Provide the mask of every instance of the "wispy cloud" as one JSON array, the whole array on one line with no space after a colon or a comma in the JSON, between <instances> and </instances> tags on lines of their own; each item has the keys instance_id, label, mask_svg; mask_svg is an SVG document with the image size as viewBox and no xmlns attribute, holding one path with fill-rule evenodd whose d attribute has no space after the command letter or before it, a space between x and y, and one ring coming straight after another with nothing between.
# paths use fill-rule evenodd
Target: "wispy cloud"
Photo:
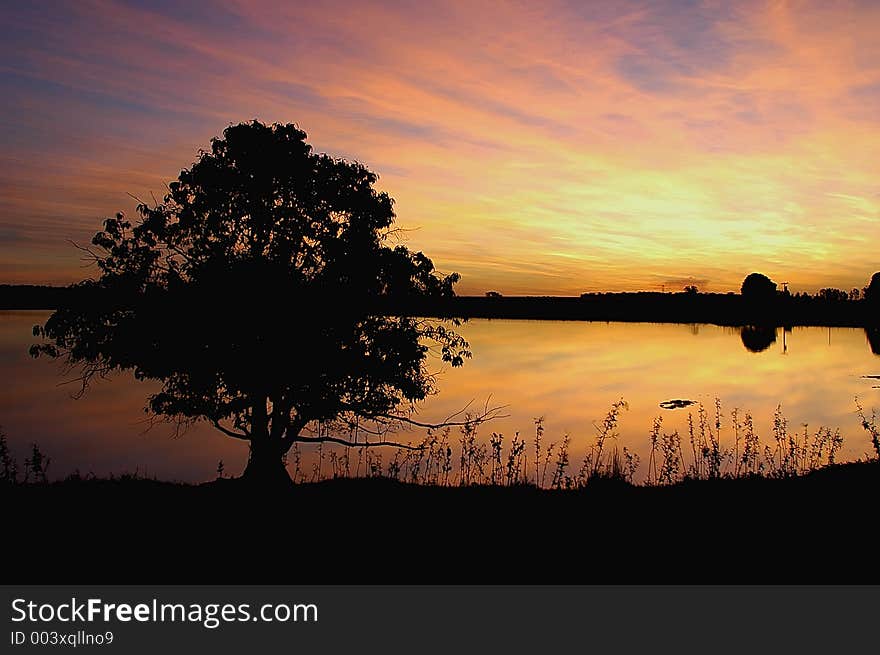
<instances>
[{"instance_id":1,"label":"wispy cloud","mask_svg":"<svg viewBox=\"0 0 880 655\"><path fill-rule=\"evenodd\" d=\"M400 224L414 228L409 245L426 250L442 269L462 272L464 292L575 293L585 290L654 288L666 280L711 279L713 290L737 289L744 274L759 269L798 288L861 286L876 266L872 245L880 212L878 102L880 83L880 7L873 3L667 1L392 3L282 3L238 0L192 3L85 0L77 3L21 4L4 11L0 92L4 97L0 141L0 280L71 282L84 274L64 239L87 240L103 216L132 204L126 193L157 194L227 123L251 119L300 123L317 149L362 161L381 174L381 184L396 197Z\"/></svg>"}]
</instances>

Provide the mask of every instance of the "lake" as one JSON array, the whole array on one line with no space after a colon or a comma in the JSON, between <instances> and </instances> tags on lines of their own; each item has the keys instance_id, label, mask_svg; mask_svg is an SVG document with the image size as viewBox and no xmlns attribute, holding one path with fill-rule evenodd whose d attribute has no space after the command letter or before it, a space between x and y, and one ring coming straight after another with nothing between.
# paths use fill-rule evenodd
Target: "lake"
<instances>
[{"instance_id":1,"label":"lake","mask_svg":"<svg viewBox=\"0 0 880 655\"><path fill-rule=\"evenodd\" d=\"M686 439L688 411L695 414L697 406L670 410L659 407L665 400L696 400L714 415L716 397L722 402L722 445L732 445L729 414L733 407L752 414L758 434L768 443L776 409L780 404L791 429L839 428L845 439L840 459L857 459L872 450L856 415L854 398L858 396L866 409L880 408L880 378L880 357L872 351L865 329L800 327L744 333L738 328L701 325L551 321L472 320L460 328L475 356L461 368L453 369L433 360L430 370L438 372L438 393L422 405L419 420L438 421L466 406L505 405L507 416L480 427L480 438L487 440L491 431L533 439L535 417L544 417L545 445L571 435L571 466L575 470L594 438L598 424L615 401L625 398L629 409L622 414L616 446L628 448L643 458L637 479L644 478L650 447L648 434L655 416L663 416L665 431L678 430ZM165 479L197 482L214 478L220 459L228 473L239 474L247 459L247 446L199 423L176 440L167 424L150 427L143 410L145 398L158 387L123 374L94 383L81 399L71 398L77 384L60 384L65 378L60 364L28 356L32 325L46 321L49 311L0 311L0 374L5 388L0 396L0 423L20 461L33 441L51 458L50 477L63 476L75 470L103 475L133 472ZM398 441L421 441L424 432L397 435Z\"/></svg>"}]
</instances>

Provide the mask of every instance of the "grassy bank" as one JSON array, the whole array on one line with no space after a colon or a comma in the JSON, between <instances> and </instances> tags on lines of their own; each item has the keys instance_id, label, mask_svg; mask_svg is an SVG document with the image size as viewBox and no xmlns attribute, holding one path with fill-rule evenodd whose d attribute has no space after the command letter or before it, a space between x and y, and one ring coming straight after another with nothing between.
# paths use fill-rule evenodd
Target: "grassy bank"
<instances>
[{"instance_id":1,"label":"grassy bank","mask_svg":"<svg viewBox=\"0 0 880 655\"><path fill-rule=\"evenodd\" d=\"M595 440L581 462L569 461L567 437L555 443L545 436L540 418L531 441L492 434L487 443L477 439L475 426L465 425L456 437L447 430L431 434L418 450L393 450L383 459L367 448L319 451L312 467L305 467L296 450L288 468L296 484L272 489L225 477L200 485L178 484L128 476L108 478L74 475L53 483L46 472L52 462L34 446L20 465L0 437L0 501L4 509L6 579L10 582L325 583L879 583L874 525L880 491L880 438L876 414L857 408L876 460L840 464L834 459L843 437L829 429L791 431L779 410L767 439L758 438L749 414L724 416L719 400L711 411L697 404L685 434L666 431L658 418L650 431L651 450L642 484L632 483L639 458L613 447L618 417L626 405L620 400L596 426Z\"/></svg>"},{"instance_id":2,"label":"grassy bank","mask_svg":"<svg viewBox=\"0 0 880 655\"><path fill-rule=\"evenodd\" d=\"M873 536L880 478L880 463L838 464L800 477L784 479L752 478L687 481L665 486L635 486L620 480L598 479L578 490L541 490L525 485L509 487L444 487L408 484L383 478L326 480L269 492L229 479L201 485L184 485L132 478L74 479L56 483L3 485L0 496L4 509L6 582L128 582L453 583L615 583L878 582L877 545Z\"/></svg>"}]
</instances>

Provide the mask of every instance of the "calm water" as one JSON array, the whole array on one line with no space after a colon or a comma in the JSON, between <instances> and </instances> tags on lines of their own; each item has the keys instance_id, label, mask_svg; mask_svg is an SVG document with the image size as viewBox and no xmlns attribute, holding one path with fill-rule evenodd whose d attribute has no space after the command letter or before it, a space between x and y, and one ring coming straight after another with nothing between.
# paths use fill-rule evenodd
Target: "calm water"
<instances>
[{"instance_id":1,"label":"calm water","mask_svg":"<svg viewBox=\"0 0 880 655\"><path fill-rule=\"evenodd\" d=\"M725 414L735 407L752 413L759 435L768 439L776 406L781 404L790 426L838 427L846 439L842 457L857 458L871 449L854 413L854 396L859 396L866 408L880 408L880 380L863 377L880 374L880 357L872 353L863 329L794 328L792 332L777 331L776 340L760 353L746 349L739 329L699 325L473 320L461 328L475 355L462 369L440 369L439 394L423 405L422 420L440 420L471 401L480 406L491 396L491 403L509 405L509 416L481 429L485 437L491 431L532 436L535 417L545 416L546 442L559 441L566 432L572 436L571 457L574 469L595 435L594 422L600 421L612 403L623 397L630 406L622 418L618 446L627 446L643 456L643 474L648 452L648 432L654 417L664 415L664 429L685 432L688 409L662 410L659 403L675 398L696 400L711 408L716 397L721 398ZM48 312L0 311L0 372L4 386L0 398L0 422L21 460L27 445L35 440L52 459L50 474L58 476L77 469L102 475L135 471L164 479L199 481L214 478L218 460L223 460L228 472L237 474L245 464L247 447L204 426L196 426L179 439L171 439L169 426L159 425L145 432L144 398L157 388L122 374L95 384L82 399L72 400L73 385L58 385L64 379L57 363L31 359L27 353L33 324L44 322ZM424 433L400 436L400 440L420 440Z\"/></svg>"}]
</instances>

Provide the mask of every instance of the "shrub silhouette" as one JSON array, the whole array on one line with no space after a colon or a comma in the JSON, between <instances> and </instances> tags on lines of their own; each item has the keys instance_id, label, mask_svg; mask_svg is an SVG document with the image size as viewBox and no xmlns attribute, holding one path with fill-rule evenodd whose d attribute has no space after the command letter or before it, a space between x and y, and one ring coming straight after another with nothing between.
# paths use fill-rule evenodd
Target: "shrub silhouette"
<instances>
[{"instance_id":1,"label":"shrub silhouette","mask_svg":"<svg viewBox=\"0 0 880 655\"><path fill-rule=\"evenodd\" d=\"M79 369L84 390L92 378L118 370L131 370L136 378L161 381L161 390L148 399L148 411L179 424L205 419L224 435L249 442L251 452L245 475L254 479L290 481L282 460L294 443L330 441L353 446L351 427L370 421L378 434L412 419L413 404L432 392L434 381L425 364L430 350L455 367L470 356L467 343L442 321L427 321L398 312L392 317L378 308L406 307L408 302L451 297L459 275L439 275L425 254L387 245L395 218L392 197L373 188L378 177L363 165L313 153L304 133L294 125L266 125L256 121L230 126L169 187L169 195L153 207L141 202L134 225L122 213L108 219L92 241L100 278L79 283L70 299L34 332L44 341L31 347L32 354L60 358Z\"/></svg>"}]
</instances>

